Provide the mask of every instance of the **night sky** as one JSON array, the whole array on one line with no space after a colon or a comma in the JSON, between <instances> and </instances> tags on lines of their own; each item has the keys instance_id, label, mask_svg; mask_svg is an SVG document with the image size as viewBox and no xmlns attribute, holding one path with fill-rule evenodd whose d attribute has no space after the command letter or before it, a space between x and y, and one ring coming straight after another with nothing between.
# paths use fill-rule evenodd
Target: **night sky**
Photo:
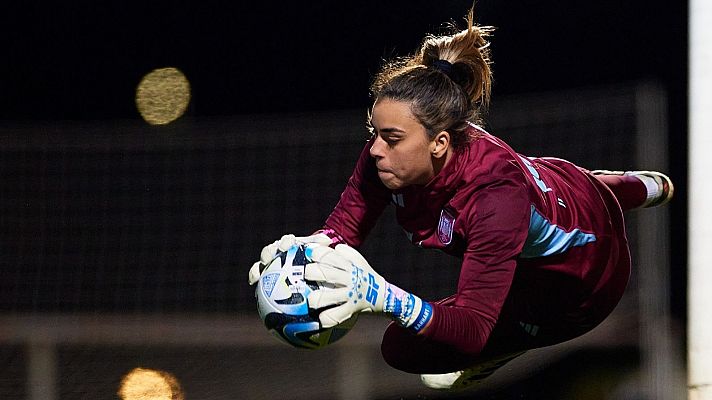
<instances>
[{"instance_id":1,"label":"night sky","mask_svg":"<svg viewBox=\"0 0 712 400\"><path fill-rule=\"evenodd\" d=\"M384 57L407 54L415 50L426 33L440 33L448 21L462 22L471 1L363 1L351 2L326 1L274 2L113 2L109 5L86 1L57 2L4 6L0 16L2 56L0 86L0 118L6 120L44 120L137 118L133 91L143 75L155 68L173 66L183 70L193 87L192 116L205 116L368 107L368 83ZM604 84L648 78L659 80L668 88L676 104L683 101L686 75L686 2L635 1L513 1L479 0L476 7L477 22L498 28L492 41L495 77L493 102L500 95Z\"/></svg>"}]
</instances>

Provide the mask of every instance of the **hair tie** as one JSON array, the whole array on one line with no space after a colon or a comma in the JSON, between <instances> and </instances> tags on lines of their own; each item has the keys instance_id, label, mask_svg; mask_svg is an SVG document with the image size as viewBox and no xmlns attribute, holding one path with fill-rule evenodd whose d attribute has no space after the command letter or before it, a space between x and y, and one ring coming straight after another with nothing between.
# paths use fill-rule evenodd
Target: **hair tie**
<instances>
[{"instance_id":1,"label":"hair tie","mask_svg":"<svg viewBox=\"0 0 712 400\"><path fill-rule=\"evenodd\" d=\"M432 67L442 72L448 76L449 77L450 77L450 73L453 65L449 61L441 59L438 59L432 63Z\"/></svg>"}]
</instances>

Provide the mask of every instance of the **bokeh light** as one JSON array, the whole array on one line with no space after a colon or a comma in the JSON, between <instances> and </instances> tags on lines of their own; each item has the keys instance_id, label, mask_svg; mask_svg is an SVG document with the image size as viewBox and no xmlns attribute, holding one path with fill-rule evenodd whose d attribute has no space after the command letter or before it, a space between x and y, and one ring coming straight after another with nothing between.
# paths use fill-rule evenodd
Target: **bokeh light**
<instances>
[{"instance_id":1,"label":"bokeh light","mask_svg":"<svg viewBox=\"0 0 712 400\"><path fill-rule=\"evenodd\" d=\"M186 110L190 101L191 94L189 81L181 71L172 67L156 69L145 75L137 86L136 93L136 103L139 113L145 121L152 125L164 125L172 122L181 117Z\"/></svg>"},{"instance_id":2,"label":"bokeh light","mask_svg":"<svg viewBox=\"0 0 712 400\"><path fill-rule=\"evenodd\" d=\"M164 371L140 368L135 368L123 377L118 394L122 400L184 400L183 393L176 378L170 374Z\"/></svg>"}]
</instances>

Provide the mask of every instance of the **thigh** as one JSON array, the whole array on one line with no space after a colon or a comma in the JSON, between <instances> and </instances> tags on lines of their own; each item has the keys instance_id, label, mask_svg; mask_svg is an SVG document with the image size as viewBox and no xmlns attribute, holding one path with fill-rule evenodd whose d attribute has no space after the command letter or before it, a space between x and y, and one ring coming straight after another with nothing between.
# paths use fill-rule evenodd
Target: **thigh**
<instances>
[{"instance_id":1,"label":"thigh","mask_svg":"<svg viewBox=\"0 0 712 400\"><path fill-rule=\"evenodd\" d=\"M490 363L492 361L521 350L523 345L527 343L528 335L522 335L520 340L512 341L509 345L507 340L513 339L513 335L518 330L500 328L494 342L495 346L486 345L484 353L477 355L468 355L457 350L448 345L436 342L415 334L407 330L392 322L387 328L384 334L381 346L381 350L384 360L391 366L404 372L426 374L437 374L458 371L478 365ZM454 304L455 295L436 302L439 304L446 305Z\"/></svg>"},{"instance_id":2,"label":"thigh","mask_svg":"<svg viewBox=\"0 0 712 400\"><path fill-rule=\"evenodd\" d=\"M429 340L391 322L384 333L381 348L384 360L392 367L410 373L430 373L435 374L456 371L466 367L472 363L472 358L461 353L446 345ZM436 302L445 305L454 303L455 295Z\"/></svg>"},{"instance_id":3,"label":"thigh","mask_svg":"<svg viewBox=\"0 0 712 400\"><path fill-rule=\"evenodd\" d=\"M577 335L575 332L568 332L566 326L540 326L521 322L516 318L510 318L504 317L496 324L482 352L476 355L465 354L448 345L433 341L392 323L387 328L384 334L381 346L381 350L384 360L392 367L408 373L431 374L438 374L459 371L481 365L488 365L495 361L505 358L510 359L509 355L517 355L527 350L557 343ZM449 305L454 304L455 295L436 302L442 305Z\"/></svg>"},{"instance_id":4,"label":"thigh","mask_svg":"<svg viewBox=\"0 0 712 400\"><path fill-rule=\"evenodd\" d=\"M468 369L479 368L480 379L488 376L498 368L526 351L526 340L509 343L505 340L499 340L513 337L506 335L493 337L492 345L488 345L481 354L474 356L464 354L445 345L420 337L393 323L388 326L384 335L381 350L385 361L392 367L408 373L429 374L443 374Z\"/></svg>"},{"instance_id":5,"label":"thigh","mask_svg":"<svg viewBox=\"0 0 712 400\"><path fill-rule=\"evenodd\" d=\"M381 350L384 360L392 367L408 373L425 373L434 374L451 372L463 369L473 364L476 359L457 351L449 346L426 339L392 323L387 328L384 334L381 346Z\"/></svg>"}]
</instances>

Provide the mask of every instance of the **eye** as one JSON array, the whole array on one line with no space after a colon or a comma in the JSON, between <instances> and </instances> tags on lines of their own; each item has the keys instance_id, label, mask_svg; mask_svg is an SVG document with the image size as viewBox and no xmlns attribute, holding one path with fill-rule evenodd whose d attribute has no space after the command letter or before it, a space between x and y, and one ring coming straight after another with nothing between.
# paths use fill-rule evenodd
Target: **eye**
<instances>
[{"instance_id":1,"label":"eye","mask_svg":"<svg viewBox=\"0 0 712 400\"><path fill-rule=\"evenodd\" d=\"M404 139L404 135L402 132L393 130L388 130L390 131L382 133L382 135L385 142L394 144L399 142Z\"/></svg>"},{"instance_id":2,"label":"eye","mask_svg":"<svg viewBox=\"0 0 712 400\"><path fill-rule=\"evenodd\" d=\"M396 144L399 140L399 138L397 137L386 135L383 138L384 141L391 146Z\"/></svg>"}]
</instances>

